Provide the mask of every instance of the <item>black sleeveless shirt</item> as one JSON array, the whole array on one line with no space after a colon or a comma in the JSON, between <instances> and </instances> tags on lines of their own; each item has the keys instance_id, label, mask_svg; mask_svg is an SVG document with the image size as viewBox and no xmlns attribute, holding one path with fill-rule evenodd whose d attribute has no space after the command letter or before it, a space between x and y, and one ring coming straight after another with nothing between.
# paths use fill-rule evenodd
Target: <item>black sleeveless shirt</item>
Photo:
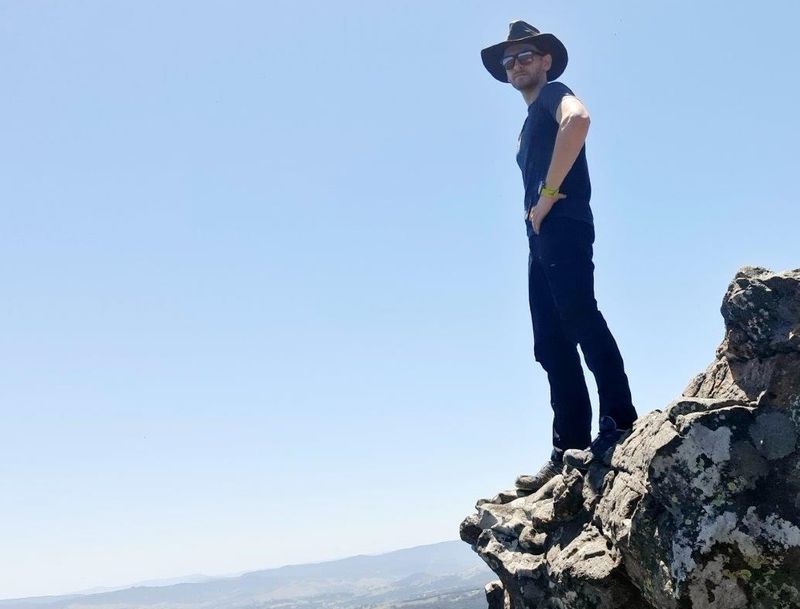
<instances>
[{"instance_id":1,"label":"black sleeveless shirt","mask_svg":"<svg viewBox=\"0 0 800 609\"><path fill-rule=\"evenodd\" d=\"M557 108L565 95L574 95L569 87L557 81L548 83L543 87L538 96L528 107L528 115L521 130L517 155L517 162L522 172L525 191L524 205L526 210L537 203L539 186L546 178L550 163L559 126L555 117ZM565 177L559 189L567 197L556 201L545 220L551 216L567 217L593 224L593 216L589 203L591 195L591 188L584 144L575 161ZM534 233L527 215L525 221L529 238Z\"/></svg>"}]
</instances>

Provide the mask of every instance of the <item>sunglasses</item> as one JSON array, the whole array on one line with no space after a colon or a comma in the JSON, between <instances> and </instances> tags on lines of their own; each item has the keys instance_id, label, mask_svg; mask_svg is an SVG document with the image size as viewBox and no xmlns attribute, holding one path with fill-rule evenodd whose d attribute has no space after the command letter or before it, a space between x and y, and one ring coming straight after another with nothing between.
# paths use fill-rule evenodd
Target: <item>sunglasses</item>
<instances>
[{"instance_id":1,"label":"sunglasses","mask_svg":"<svg viewBox=\"0 0 800 609\"><path fill-rule=\"evenodd\" d=\"M545 54L530 50L526 50L515 54L504 56L501 61L502 65L507 72L513 69L517 60L522 65L527 65L533 62L535 56L541 56Z\"/></svg>"}]
</instances>

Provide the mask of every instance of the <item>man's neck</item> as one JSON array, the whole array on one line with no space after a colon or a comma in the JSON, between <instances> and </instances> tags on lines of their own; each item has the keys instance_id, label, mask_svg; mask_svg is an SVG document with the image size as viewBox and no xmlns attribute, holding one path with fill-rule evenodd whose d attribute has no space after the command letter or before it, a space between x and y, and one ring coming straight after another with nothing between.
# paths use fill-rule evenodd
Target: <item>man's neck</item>
<instances>
[{"instance_id":1,"label":"man's neck","mask_svg":"<svg viewBox=\"0 0 800 609\"><path fill-rule=\"evenodd\" d=\"M541 80L536 86L529 89L521 90L522 95L525 102L527 106L530 106L537 98L543 87L547 84L547 80Z\"/></svg>"}]
</instances>

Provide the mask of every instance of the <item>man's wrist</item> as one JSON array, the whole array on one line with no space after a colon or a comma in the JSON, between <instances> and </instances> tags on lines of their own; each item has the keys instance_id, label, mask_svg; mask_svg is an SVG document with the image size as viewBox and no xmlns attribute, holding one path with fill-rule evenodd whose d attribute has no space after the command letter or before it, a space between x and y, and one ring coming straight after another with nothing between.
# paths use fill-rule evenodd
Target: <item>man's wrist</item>
<instances>
[{"instance_id":1,"label":"man's wrist","mask_svg":"<svg viewBox=\"0 0 800 609\"><path fill-rule=\"evenodd\" d=\"M555 187L551 185L546 182L542 182L540 185L539 192L540 195L544 195L550 197L556 197L560 194L559 187Z\"/></svg>"}]
</instances>

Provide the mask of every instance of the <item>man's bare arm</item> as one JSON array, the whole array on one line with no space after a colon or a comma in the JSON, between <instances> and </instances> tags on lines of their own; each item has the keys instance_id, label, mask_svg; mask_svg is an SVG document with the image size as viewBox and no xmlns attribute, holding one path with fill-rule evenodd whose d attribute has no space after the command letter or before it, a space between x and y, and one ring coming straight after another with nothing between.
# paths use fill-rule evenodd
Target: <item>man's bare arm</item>
<instances>
[{"instance_id":1,"label":"man's bare arm","mask_svg":"<svg viewBox=\"0 0 800 609\"><path fill-rule=\"evenodd\" d=\"M556 111L556 119L559 125L553 153L546 179L546 186L558 189L575 161L583 146L589 129L590 119L588 111L582 102L573 96L569 95L563 97Z\"/></svg>"},{"instance_id":2,"label":"man's bare arm","mask_svg":"<svg viewBox=\"0 0 800 609\"><path fill-rule=\"evenodd\" d=\"M554 149L545 183L550 188L560 189L561 184L578 156L586 138L590 121L588 111L582 103L572 95L563 97L556 111L556 117L559 127L555 142ZM560 193L554 197L541 193L536 204L529 209L528 216L534 232L538 234L542 222L555 203L562 199L567 198L568 193Z\"/></svg>"}]
</instances>

